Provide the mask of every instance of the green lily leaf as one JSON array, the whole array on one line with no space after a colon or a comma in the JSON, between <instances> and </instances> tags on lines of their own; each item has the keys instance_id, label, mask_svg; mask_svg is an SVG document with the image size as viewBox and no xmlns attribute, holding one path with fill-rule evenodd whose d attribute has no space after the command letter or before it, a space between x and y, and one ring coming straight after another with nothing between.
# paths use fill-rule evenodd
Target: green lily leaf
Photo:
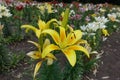
<instances>
[{"instance_id":1,"label":"green lily leaf","mask_svg":"<svg viewBox=\"0 0 120 80\"><path fill-rule=\"evenodd\" d=\"M61 26L65 28L66 29L67 29L67 25L69 16L69 9L67 8L64 14Z\"/></svg>"}]
</instances>

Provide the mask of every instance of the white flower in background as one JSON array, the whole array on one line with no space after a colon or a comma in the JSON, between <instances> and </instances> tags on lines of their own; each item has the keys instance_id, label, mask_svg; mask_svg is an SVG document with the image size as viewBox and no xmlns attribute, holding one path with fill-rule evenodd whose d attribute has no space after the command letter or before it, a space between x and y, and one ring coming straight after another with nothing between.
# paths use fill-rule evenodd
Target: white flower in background
<instances>
[{"instance_id":1,"label":"white flower in background","mask_svg":"<svg viewBox=\"0 0 120 80\"><path fill-rule=\"evenodd\" d=\"M89 16L86 16L85 20L88 22L91 20Z\"/></svg>"},{"instance_id":2,"label":"white flower in background","mask_svg":"<svg viewBox=\"0 0 120 80\"><path fill-rule=\"evenodd\" d=\"M99 29L105 29L107 26L103 23L99 23Z\"/></svg>"},{"instance_id":3,"label":"white flower in background","mask_svg":"<svg viewBox=\"0 0 120 80\"><path fill-rule=\"evenodd\" d=\"M106 19L103 15L102 17L98 16L100 17L95 17L96 23L95 21L94 25L95 23L98 28L99 29L103 29L107 27L105 24L109 21L107 17Z\"/></svg>"},{"instance_id":4,"label":"white flower in background","mask_svg":"<svg viewBox=\"0 0 120 80\"><path fill-rule=\"evenodd\" d=\"M55 8L53 12L56 13L59 11L56 9Z\"/></svg>"},{"instance_id":5,"label":"white flower in background","mask_svg":"<svg viewBox=\"0 0 120 80\"><path fill-rule=\"evenodd\" d=\"M1 5L0 6L0 10L1 12L7 9L5 6Z\"/></svg>"},{"instance_id":6,"label":"white flower in background","mask_svg":"<svg viewBox=\"0 0 120 80\"><path fill-rule=\"evenodd\" d=\"M29 4L32 6L37 6L38 4L36 1Z\"/></svg>"},{"instance_id":7,"label":"white flower in background","mask_svg":"<svg viewBox=\"0 0 120 80\"><path fill-rule=\"evenodd\" d=\"M71 3L69 7L71 8L75 5L72 4Z\"/></svg>"},{"instance_id":8,"label":"white flower in background","mask_svg":"<svg viewBox=\"0 0 120 80\"><path fill-rule=\"evenodd\" d=\"M94 9L94 5L93 4L89 4L87 5L88 9L89 10L93 10Z\"/></svg>"},{"instance_id":9,"label":"white flower in background","mask_svg":"<svg viewBox=\"0 0 120 80\"><path fill-rule=\"evenodd\" d=\"M80 2L79 4L79 7L83 6Z\"/></svg>"},{"instance_id":10,"label":"white flower in background","mask_svg":"<svg viewBox=\"0 0 120 80\"><path fill-rule=\"evenodd\" d=\"M119 13L120 11L120 7L118 7L116 8Z\"/></svg>"},{"instance_id":11,"label":"white flower in background","mask_svg":"<svg viewBox=\"0 0 120 80\"><path fill-rule=\"evenodd\" d=\"M107 15L110 20L115 21L117 16L116 15L115 13L112 13Z\"/></svg>"},{"instance_id":12,"label":"white flower in background","mask_svg":"<svg viewBox=\"0 0 120 80\"><path fill-rule=\"evenodd\" d=\"M107 18L103 17L95 17L95 21L87 24L87 25L80 26L80 28L83 32L85 36L86 34L89 35L95 35L97 30L100 29L104 29L108 26L104 25L109 21Z\"/></svg>"},{"instance_id":13,"label":"white flower in background","mask_svg":"<svg viewBox=\"0 0 120 80\"><path fill-rule=\"evenodd\" d=\"M107 39L107 37L103 36L102 41L106 41Z\"/></svg>"},{"instance_id":14,"label":"white flower in background","mask_svg":"<svg viewBox=\"0 0 120 80\"><path fill-rule=\"evenodd\" d=\"M120 7L113 7L110 11L115 13L116 12L120 12Z\"/></svg>"},{"instance_id":15,"label":"white flower in background","mask_svg":"<svg viewBox=\"0 0 120 80\"><path fill-rule=\"evenodd\" d=\"M106 12L106 9L100 8L100 12Z\"/></svg>"},{"instance_id":16,"label":"white flower in background","mask_svg":"<svg viewBox=\"0 0 120 80\"><path fill-rule=\"evenodd\" d=\"M85 10L86 11L90 10L89 9L87 5L88 4L84 5L83 7Z\"/></svg>"},{"instance_id":17,"label":"white flower in background","mask_svg":"<svg viewBox=\"0 0 120 80\"><path fill-rule=\"evenodd\" d=\"M115 21L119 22L118 18L117 20L116 17L117 19L117 14L116 13L112 13L107 15L110 20L114 22Z\"/></svg>"},{"instance_id":18,"label":"white flower in background","mask_svg":"<svg viewBox=\"0 0 120 80\"><path fill-rule=\"evenodd\" d=\"M91 22L93 23L89 23L87 26L87 30L88 29L87 31L92 31L95 32L99 29L107 28L106 27L106 25L102 23L98 22Z\"/></svg>"},{"instance_id":19,"label":"white flower in background","mask_svg":"<svg viewBox=\"0 0 120 80\"><path fill-rule=\"evenodd\" d=\"M7 13L3 13L4 16L8 17L12 16L12 14L8 12Z\"/></svg>"},{"instance_id":20,"label":"white flower in background","mask_svg":"<svg viewBox=\"0 0 120 80\"><path fill-rule=\"evenodd\" d=\"M98 25L99 26L100 25L95 22L91 22L93 23L89 23L85 26L86 25L80 26L80 29L83 31L87 31L88 33L92 32L96 32L98 28L99 29Z\"/></svg>"},{"instance_id":21,"label":"white flower in background","mask_svg":"<svg viewBox=\"0 0 120 80\"><path fill-rule=\"evenodd\" d=\"M95 17L96 22L103 23L104 24L108 22L109 20L103 16L102 17L98 16L100 17Z\"/></svg>"},{"instance_id":22,"label":"white flower in background","mask_svg":"<svg viewBox=\"0 0 120 80\"><path fill-rule=\"evenodd\" d=\"M88 28L84 25L82 26L80 26L80 28L82 31L86 31L87 29Z\"/></svg>"},{"instance_id":23,"label":"white flower in background","mask_svg":"<svg viewBox=\"0 0 120 80\"><path fill-rule=\"evenodd\" d=\"M120 19L120 12L116 12L117 17L119 17Z\"/></svg>"},{"instance_id":24,"label":"white flower in background","mask_svg":"<svg viewBox=\"0 0 120 80\"><path fill-rule=\"evenodd\" d=\"M13 15L10 13L9 9L6 9L8 8L3 5L0 5L0 18L5 17L9 17Z\"/></svg>"},{"instance_id":25,"label":"white flower in background","mask_svg":"<svg viewBox=\"0 0 120 80\"><path fill-rule=\"evenodd\" d=\"M112 26L115 28L117 28L117 26L115 25Z\"/></svg>"},{"instance_id":26,"label":"white flower in background","mask_svg":"<svg viewBox=\"0 0 120 80\"><path fill-rule=\"evenodd\" d=\"M57 4L61 7L63 7L63 3L61 3Z\"/></svg>"},{"instance_id":27,"label":"white flower in background","mask_svg":"<svg viewBox=\"0 0 120 80\"><path fill-rule=\"evenodd\" d=\"M69 16L70 15L71 16L75 16L75 11L74 10L70 10Z\"/></svg>"},{"instance_id":28,"label":"white flower in background","mask_svg":"<svg viewBox=\"0 0 120 80\"><path fill-rule=\"evenodd\" d=\"M95 22L91 23L88 23L87 27L87 31L91 31L96 32L98 28L99 24L98 24Z\"/></svg>"},{"instance_id":29,"label":"white flower in background","mask_svg":"<svg viewBox=\"0 0 120 80\"><path fill-rule=\"evenodd\" d=\"M116 10L116 8L114 6L111 10L114 11L112 10Z\"/></svg>"}]
</instances>

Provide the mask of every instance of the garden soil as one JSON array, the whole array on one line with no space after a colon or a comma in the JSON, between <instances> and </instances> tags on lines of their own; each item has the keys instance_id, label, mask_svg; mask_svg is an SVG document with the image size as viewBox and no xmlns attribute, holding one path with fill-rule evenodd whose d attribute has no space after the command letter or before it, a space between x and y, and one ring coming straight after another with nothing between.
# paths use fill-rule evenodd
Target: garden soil
<instances>
[{"instance_id":1,"label":"garden soil","mask_svg":"<svg viewBox=\"0 0 120 80\"><path fill-rule=\"evenodd\" d=\"M100 44L102 44L101 50L105 52L103 53L101 59L100 57L99 67L98 67L96 75L93 75L91 72L90 74L85 76L86 78L82 80L120 80L120 31L118 32L114 32L116 33L111 34L111 36L109 36L107 40ZM28 70L32 70L33 66L29 65L30 64L24 63L27 61L22 61L20 65L16 66L18 67L14 69L9 73L7 73L3 75L4 74L0 74L0 80L32 80L31 75L34 73L31 73L32 71L30 73L26 71ZM18 51L18 52L23 50L24 51L29 52L27 51L33 50L36 48L32 46L33 45L27 43L26 41L22 41L22 42L12 44L8 46L9 49L14 52ZM26 57L24 58L29 58L27 57Z\"/></svg>"},{"instance_id":2,"label":"garden soil","mask_svg":"<svg viewBox=\"0 0 120 80\"><path fill-rule=\"evenodd\" d=\"M112 35L108 37L108 39L104 42L102 44L101 50L104 51L104 52L100 60L99 66L97 70L95 75L92 74L92 73L85 77L88 78L83 80L120 80L120 31L118 32L116 32L112 34Z\"/></svg>"}]
</instances>

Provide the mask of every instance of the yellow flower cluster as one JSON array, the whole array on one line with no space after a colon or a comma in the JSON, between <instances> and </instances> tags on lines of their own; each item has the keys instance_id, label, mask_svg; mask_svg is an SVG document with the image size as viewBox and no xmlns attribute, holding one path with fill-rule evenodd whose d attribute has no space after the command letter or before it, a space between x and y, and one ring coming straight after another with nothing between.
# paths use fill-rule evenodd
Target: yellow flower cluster
<instances>
[{"instance_id":1,"label":"yellow flower cluster","mask_svg":"<svg viewBox=\"0 0 120 80\"><path fill-rule=\"evenodd\" d=\"M51 4L47 3L44 4L39 6L37 6L40 10L43 15L47 9L48 14L49 13L53 13L52 6Z\"/></svg>"},{"instance_id":2,"label":"yellow flower cluster","mask_svg":"<svg viewBox=\"0 0 120 80\"><path fill-rule=\"evenodd\" d=\"M86 41L81 39L82 37L82 32L79 30L74 30L70 28L69 27L67 23L67 19L68 19L66 15L70 11L65 11L63 19L64 20L66 21L60 22L61 23L60 25L58 20L54 19L49 20L51 21L45 22L41 20L38 21L38 24L39 28L35 28L34 26L28 25L23 25L20 27L25 28L26 28L26 32L28 32L28 30L33 30L38 39L38 40L42 40L39 42L42 42L43 38L43 35L41 38L41 35L46 34L50 35L52 38L52 40L56 43L51 43L50 45L50 40L48 39L44 39L45 40L42 44L38 42L39 43L32 41L28 41L31 43L35 45L38 49L37 51L30 51L27 55L34 59L38 59L40 60L36 65L34 73L34 78L36 75L36 74L38 71L41 65L44 60L47 60L47 64L50 65L51 65L56 58L55 57L52 53L52 51L57 50L61 50L68 60L71 65L71 66L75 66L76 60L76 52L75 52L76 50L81 51L87 55L87 57L90 57L88 52L87 49L80 45L81 44L86 43ZM58 28L57 30L53 29L50 28L50 24L51 24L54 23L58 24L56 28ZM47 36L45 35L44 35L45 37ZM59 32L58 30L59 28ZM69 29L71 30L68 30Z\"/></svg>"}]
</instances>

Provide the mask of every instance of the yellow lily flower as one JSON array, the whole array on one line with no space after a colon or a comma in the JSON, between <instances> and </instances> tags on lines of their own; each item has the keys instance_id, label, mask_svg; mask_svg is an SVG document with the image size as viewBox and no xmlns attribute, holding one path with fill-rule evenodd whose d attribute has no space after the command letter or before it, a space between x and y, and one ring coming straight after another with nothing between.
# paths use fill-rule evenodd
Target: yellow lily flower
<instances>
[{"instance_id":1,"label":"yellow lily flower","mask_svg":"<svg viewBox=\"0 0 120 80\"><path fill-rule=\"evenodd\" d=\"M95 17L97 16L97 15L95 13L90 16Z\"/></svg>"},{"instance_id":2,"label":"yellow lily flower","mask_svg":"<svg viewBox=\"0 0 120 80\"><path fill-rule=\"evenodd\" d=\"M40 5L40 6L37 7L41 10L39 11L42 12L42 15L45 11L45 7Z\"/></svg>"},{"instance_id":3,"label":"yellow lily flower","mask_svg":"<svg viewBox=\"0 0 120 80\"><path fill-rule=\"evenodd\" d=\"M61 27L59 27L60 29L60 35L57 31L50 29L45 30L41 33L46 33L50 35L53 39L57 45L59 50L61 50L67 58L69 62L72 66L74 66L76 62L76 57L75 50L78 50L84 52L87 56L88 57L89 57L89 53L88 53L87 49L86 49L83 47L75 43L79 43L77 42L81 39L82 35L82 32L80 30L76 30L71 32L68 34L65 32L65 28ZM48 54L46 52L43 52L42 56L43 58Z\"/></svg>"},{"instance_id":4,"label":"yellow lily flower","mask_svg":"<svg viewBox=\"0 0 120 80\"><path fill-rule=\"evenodd\" d=\"M40 20L38 20L38 24L39 28L37 28L31 25L22 25L21 28L26 28L26 32L30 31L28 30L33 30L38 38L39 38L42 31L49 28L50 24L53 22L57 22L57 20L56 19L53 19L49 20L46 24L44 21Z\"/></svg>"},{"instance_id":5,"label":"yellow lily flower","mask_svg":"<svg viewBox=\"0 0 120 80\"><path fill-rule=\"evenodd\" d=\"M35 45L38 49L38 51L31 51L27 53L28 56L34 59L39 59L40 61L36 64L34 72L34 79L36 75L36 74L41 66L41 65L44 60L47 60L47 65L51 65L52 64L54 59L56 59L56 57L51 53L50 52L54 50L58 49L58 47L52 44L53 45L50 45L50 41L47 39L46 39L43 45L43 48L41 48L39 44L35 42L31 41L28 41L31 43ZM45 54L45 51L47 55L46 56L45 55L43 59L42 55L43 51Z\"/></svg>"},{"instance_id":6,"label":"yellow lily flower","mask_svg":"<svg viewBox=\"0 0 120 80\"><path fill-rule=\"evenodd\" d=\"M41 6L41 5L37 7L40 9L40 10L42 14L44 14L46 9L48 13L53 13L52 7L53 8L51 4L47 3L45 3L45 4Z\"/></svg>"},{"instance_id":7,"label":"yellow lily flower","mask_svg":"<svg viewBox=\"0 0 120 80\"><path fill-rule=\"evenodd\" d=\"M48 11L48 13L53 13L52 6L51 4L45 3L46 8Z\"/></svg>"},{"instance_id":8,"label":"yellow lily flower","mask_svg":"<svg viewBox=\"0 0 120 80\"><path fill-rule=\"evenodd\" d=\"M103 32L104 36L109 36L109 34L107 30L106 29L102 29L102 34Z\"/></svg>"}]
</instances>

